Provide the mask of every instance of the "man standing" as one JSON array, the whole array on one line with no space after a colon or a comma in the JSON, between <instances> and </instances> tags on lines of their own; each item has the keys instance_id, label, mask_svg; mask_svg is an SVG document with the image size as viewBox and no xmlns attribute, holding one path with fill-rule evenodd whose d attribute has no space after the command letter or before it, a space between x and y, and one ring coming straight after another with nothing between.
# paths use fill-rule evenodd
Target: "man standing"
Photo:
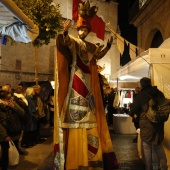
<instances>
[{"instance_id":1,"label":"man standing","mask_svg":"<svg viewBox=\"0 0 170 170\"><path fill-rule=\"evenodd\" d=\"M148 77L143 77L140 81L141 88L142 88L140 93L136 96L132 105L130 112L131 115L138 114L140 118L139 123L140 129L140 133L142 141L143 146L146 169L147 170L153 170L152 157L153 153L155 152L158 158L159 168L161 170L167 170L167 161L165 153L162 144L162 142L164 138L164 122L158 123L154 123L150 122L145 113L147 111L149 100L152 98L163 98L164 94L160 91L158 90L156 86L152 86L151 83L151 79L147 78Z\"/></svg>"}]
</instances>

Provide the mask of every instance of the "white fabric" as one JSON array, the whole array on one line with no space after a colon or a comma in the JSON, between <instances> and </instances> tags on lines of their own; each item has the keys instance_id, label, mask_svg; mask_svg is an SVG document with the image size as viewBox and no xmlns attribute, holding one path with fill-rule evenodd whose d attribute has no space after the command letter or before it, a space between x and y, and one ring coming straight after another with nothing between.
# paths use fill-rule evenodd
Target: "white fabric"
<instances>
[{"instance_id":1,"label":"white fabric","mask_svg":"<svg viewBox=\"0 0 170 170\"><path fill-rule=\"evenodd\" d=\"M28 43L32 41L39 35L39 31L38 26L35 25L35 27L30 29L29 27L28 29L28 26L20 22L18 22L8 25L2 26L0 29L0 33L3 35L7 35L9 36L14 40L18 42L21 42Z\"/></svg>"},{"instance_id":2,"label":"white fabric","mask_svg":"<svg viewBox=\"0 0 170 170\"><path fill-rule=\"evenodd\" d=\"M7 25L2 25L0 28L0 33L3 35L7 35L11 37L13 39L18 42L21 42L28 43L34 40L39 34L39 29L37 25L35 25L33 21L27 17L17 5L11 0L0 0L0 2L4 8L8 10L12 15L12 16L16 18L16 22L13 21L13 19L12 19L12 23Z\"/></svg>"},{"instance_id":3,"label":"white fabric","mask_svg":"<svg viewBox=\"0 0 170 170\"><path fill-rule=\"evenodd\" d=\"M16 148L15 143L14 145L13 141L9 141L9 150L8 148L9 156L8 154L9 161L9 165L12 166L17 165L19 162L19 154L17 149Z\"/></svg>"},{"instance_id":4,"label":"white fabric","mask_svg":"<svg viewBox=\"0 0 170 170\"><path fill-rule=\"evenodd\" d=\"M18 97L16 98L21 98L24 103L28 106L28 102L24 95L22 94L14 93L14 96Z\"/></svg>"},{"instance_id":5,"label":"white fabric","mask_svg":"<svg viewBox=\"0 0 170 170\"><path fill-rule=\"evenodd\" d=\"M168 48L166 49L170 48L170 38L168 38L157 48Z\"/></svg>"},{"instance_id":6,"label":"white fabric","mask_svg":"<svg viewBox=\"0 0 170 170\"><path fill-rule=\"evenodd\" d=\"M152 70L153 74L152 75L152 80L153 78L152 84L157 86L159 89L160 90L164 93L167 98L170 98L170 84L169 86L170 80L169 72L170 68L170 64L162 64L158 63L160 64L153 64Z\"/></svg>"},{"instance_id":7,"label":"white fabric","mask_svg":"<svg viewBox=\"0 0 170 170\"><path fill-rule=\"evenodd\" d=\"M119 77L127 75L136 77L137 78L138 76L139 79L143 77L150 77L150 66L152 66L154 64L161 64L165 63L170 64L170 51L169 49L159 48L151 48L146 51L142 53L134 60L129 62L118 70L114 75L111 75L112 79L116 79ZM128 78L125 80L128 81Z\"/></svg>"}]
</instances>

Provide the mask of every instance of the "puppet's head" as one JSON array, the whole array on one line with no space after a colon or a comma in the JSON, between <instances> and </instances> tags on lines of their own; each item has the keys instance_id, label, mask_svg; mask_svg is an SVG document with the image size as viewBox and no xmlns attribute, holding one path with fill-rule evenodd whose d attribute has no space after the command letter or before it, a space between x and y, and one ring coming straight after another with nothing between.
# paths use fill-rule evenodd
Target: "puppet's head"
<instances>
[{"instance_id":1,"label":"puppet's head","mask_svg":"<svg viewBox=\"0 0 170 170\"><path fill-rule=\"evenodd\" d=\"M92 29L92 22L93 18L97 12L98 10L99 9L95 6L90 7L90 4L88 0L87 1L80 3L78 7L78 14L77 27L78 31L81 27L85 27L87 28L90 33Z\"/></svg>"}]
</instances>

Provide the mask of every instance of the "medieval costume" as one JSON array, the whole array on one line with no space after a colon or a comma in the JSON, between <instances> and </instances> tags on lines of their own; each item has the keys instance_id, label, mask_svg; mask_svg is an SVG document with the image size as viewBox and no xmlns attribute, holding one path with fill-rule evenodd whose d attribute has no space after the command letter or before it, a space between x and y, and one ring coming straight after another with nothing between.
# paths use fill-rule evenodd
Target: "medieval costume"
<instances>
[{"instance_id":1,"label":"medieval costume","mask_svg":"<svg viewBox=\"0 0 170 170\"><path fill-rule=\"evenodd\" d=\"M55 89L55 106L54 129L54 133L55 169L65 170L112 170L118 168L117 160L113 150L112 142L110 137L103 105L99 80L97 69L96 60L102 58L110 48L110 43L101 51L100 47L84 40L84 38L77 38L70 36L66 30L63 34L57 36L57 57L55 75L55 80L56 84ZM85 16L79 15L79 19L77 22L77 26L78 30L85 27L91 32L91 24L92 16ZM88 1L79 5L92 10L89 6Z\"/></svg>"}]
</instances>

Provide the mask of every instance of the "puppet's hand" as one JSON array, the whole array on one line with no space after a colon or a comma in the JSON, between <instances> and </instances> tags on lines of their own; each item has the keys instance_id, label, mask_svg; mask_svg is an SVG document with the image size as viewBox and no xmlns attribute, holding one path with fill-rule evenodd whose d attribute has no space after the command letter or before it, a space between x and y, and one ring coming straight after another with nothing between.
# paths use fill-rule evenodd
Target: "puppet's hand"
<instances>
[{"instance_id":1,"label":"puppet's hand","mask_svg":"<svg viewBox=\"0 0 170 170\"><path fill-rule=\"evenodd\" d=\"M110 41L108 38L107 47L109 47L110 48L112 44L113 40L113 36L111 36Z\"/></svg>"},{"instance_id":2,"label":"puppet's hand","mask_svg":"<svg viewBox=\"0 0 170 170\"><path fill-rule=\"evenodd\" d=\"M68 32L69 29L71 25L71 20L66 20L63 25L63 32Z\"/></svg>"}]
</instances>

